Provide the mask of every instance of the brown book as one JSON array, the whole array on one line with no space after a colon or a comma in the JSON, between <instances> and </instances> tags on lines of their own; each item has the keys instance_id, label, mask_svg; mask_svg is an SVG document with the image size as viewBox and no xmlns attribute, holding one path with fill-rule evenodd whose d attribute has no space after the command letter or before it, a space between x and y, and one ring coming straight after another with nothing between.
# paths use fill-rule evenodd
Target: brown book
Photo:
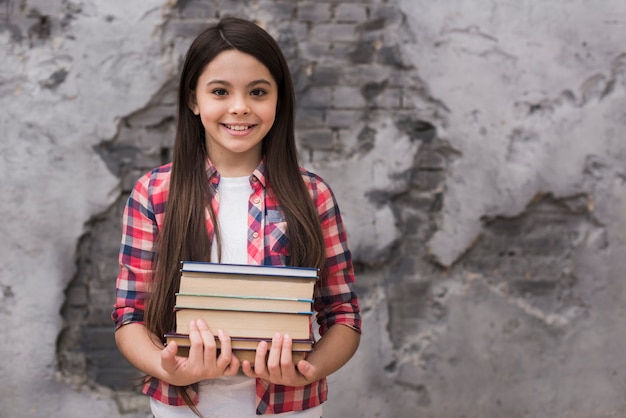
<instances>
[{"instance_id":1,"label":"brown book","mask_svg":"<svg viewBox=\"0 0 626 418\"><path fill-rule=\"evenodd\" d=\"M255 311L292 312L311 312L313 299L280 298L275 297L240 296L207 294L176 293L176 308L192 308L201 309L205 308L216 309L234 309L244 311Z\"/></svg>"},{"instance_id":2,"label":"brown book","mask_svg":"<svg viewBox=\"0 0 626 418\"><path fill-rule=\"evenodd\" d=\"M256 350L240 349L233 349L233 354L242 362L245 360L249 361L254 366L256 355ZM306 357L307 352L297 351L292 351L292 359L295 364ZM190 347L183 346L179 346L177 351L177 355L183 357L188 357ZM219 354L219 348L218 350L218 356ZM267 355L266 360L267 362Z\"/></svg>"},{"instance_id":3,"label":"brown book","mask_svg":"<svg viewBox=\"0 0 626 418\"><path fill-rule=\"evenodd\" d=\"M272 342L272 338L243 338L231 337L231 349L255 350L261 341L266 341L268 345L268 349L271 348ZM190 342L188 334L169 333L165 335L166 340L166 344L176 342L179 347L190 347ZM307 352L312 351L313 341L309 339L296 339L292 341L292 351L298 351ZM215 340L218 349L222 343L216 335Z\"/></svg>"},{"instance_id":4,"label":"brown book","mask_svg":"<svg viewBox=\"0 0 626 418\"><path fill-rule=\"evenodd\" d=\"M179 293L263 297L303 299L311 299L313 295L313 289L318 276L318 269L277 266L243 265L183 261Z\"/></svg>"},{"instance_id":5,"label":"brown book","mask_svg":"<svg viewBox=\"0 0 626 418\"><path fill-rule=\"evenodd\" d=\"M217 335L218 329L222 329L231 337L264 338L272 338L275 333L287 334L294 339L310 339L310 328L311 312L301 313L288 313L265 311L247 311L216 309L177 309L175 313L176 317L176 332L180 334L188 334L190 320L204 319L213 335Z\"/></svg>"},{"instance_id":6,"label":"brown book","mask_svg":"<svg viewBox=\"0 0 626 418\"><path fill-rule=\"evenodd\" d=\"M253 365L255 361L256 349L259 343L264 340L268 343L268 351L271 347L272 339L244 338L231 338L231 348L240 361L248 360ZM188 358L190 346L189 336L184 334L170 333L165 335L166 339L166 345L176 341L178 348L177 355ZM305 358L307 354L313 351L313 340L292 340L292 354L293 362L296 363L300 360ZM221 343L217 336L215 339L219 351Z\"/></svg>"}]
</instances>

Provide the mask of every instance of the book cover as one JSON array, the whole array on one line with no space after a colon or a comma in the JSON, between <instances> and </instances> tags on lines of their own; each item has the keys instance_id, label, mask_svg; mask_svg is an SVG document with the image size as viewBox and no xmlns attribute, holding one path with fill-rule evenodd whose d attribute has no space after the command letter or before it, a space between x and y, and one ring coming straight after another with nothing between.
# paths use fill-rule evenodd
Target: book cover
<instances>
[{"instance_id":1,"label":"book cover","mask_svg":"<svg viewBox=\"0 0 626 418\"><path fill-rule=\"evenodd\" d=\"M315 278L300 278L272 276L265 276L230 274L218 274L191 272L183 271L180 280L179 293L224 295L235 296L271 297L284 298L309 299L313 297Z\"/></svg>"},{"instance_id":2,"label":"book cover","mask_svg":"<svg viewBox=\"0 0 626 418\"><path fill-rule=\"evenodd\" d=\"M216 335L219 328L227 332L230 337L264 338L271 338L275 333L287 334L294 339L310 339L310 323L313 312L289 313L258 311L247 311L216 309L176 309L176 332L182 334L189 334L189 321L203 319L208 325L211 332Z\"/></svg>"},{"instance_id":3,"label":"book cover","mask_svg":"<svg viewBox=\"0 0 626 418\"><path fill-rule=\"evenodd\" d=\"M249 361L253 366L256 358L256 350L238 349L233 349L232 352L242 363L245 360ZM301 360L306 358L307 352L297 351L292 351L292 359L294 364L296 364ZM177 355L183 357L188 357L189 353L190 347L183 346L179 346L177 351ZM220 352L218 348L217 354L218 356ZM269 352L266 356L266 361L269 354Z\"/></svg>"},{"instance_id":4,"label":"book cover","mask_svg":"<svg viewBox=\"0 0 626 418\"><path fill-rule=\"evenodd\" d=\"M313 300L307 299L264 296L236 295L202 294L203 293L176 293L176 308L193 308L200 309L204 308L219 309L234 309L246 311L262 311L285 312L310 312Z\"/></svg>"},{"instance_id":5,"label":"book cover","mask_svg":"<svg viewBox=\"0 0 626 418\"><path fill-rule=\"evenodd\" d=\"M186 261L182 261L181 271L186 272L215 273L228 274L258 275L263 276L275 276L309 278L317 278L319 271L317 268L281 266L261 265L233 264L205 262Z\"/></svg>"},{"instance_id":6,"label":"book cover","mask_svg":"<svg viewBox=\"0 0 626 418\"><path fill-rule=\"evenodd\" d=\"M245 350L255 350L261 341L265 341L268 345L268 349L271 348L272 342L272 338L254 338L232 337L230 339L232 349ZM165 335L166 344L176 342L179 347L189 347L190 345L189 334L180 334L172 332ZM313 350L313 340L309 339L292 339L292 351L297 352L309 352ZM218 349L221 345L221 342L216 335L215 340Z\"/></svg>"}]
</instances>

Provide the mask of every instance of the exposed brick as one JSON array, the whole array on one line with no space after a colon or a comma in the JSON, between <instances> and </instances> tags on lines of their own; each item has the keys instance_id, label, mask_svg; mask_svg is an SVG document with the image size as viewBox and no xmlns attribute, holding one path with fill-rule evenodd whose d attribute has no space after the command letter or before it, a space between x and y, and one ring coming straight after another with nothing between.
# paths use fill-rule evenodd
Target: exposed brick
<instances>
[{"instance_id":1,"label":"exposed brick","mask_svg":"<svg viewBox=\"0 0 626 418\"><path fill-rule=\"evenodd\" d=\"M397 26L403 23L405 19L405 16L401 9L395 5L391 5L377 4L379 5L372 6L370 10L371 17L372 21L381 20L384 22L385 27L389 28L391 26ZM405 31L395 31L394 34L398 36L404 36Z\"/></svg>"},{"instance_id":2,"label":"exposed brick","mask_svg":"<svg viewBox=\"0 0 626 418\"><path fill-rule=\"evenodd\" d=\"M302 93L299 101L301 106L305 108L325 108L330 106L332 102L332 89L329 87L313 87Z\"/></svg>"},{"instance_id":3,"label":"exposed brick","mask_svg":"<svg viewBox=\"0 0 626 418\"><path fill-rule=\"evenodd\" d=\"M360 31L369 32L375 31L379 31L385 28L386 23L386 19L384 18L376 18L369 20L366 22L361 23L358 27Z\"/></svg>"},{"instance_id":4,"label":"exposed brick","mask_svg":"<svg viewBox=\"0 0 626 418\"><path fill-rule=\"evenodd\" d=\"M367 100L372 100L381 95L385 90L389 84L389 80L384 80L380 82L371 82L365 83L361 89L361 93L363 97Z\"/></svg>"},{"instance_id":5,"label":"exposed brick","mask_svg":"<svg viewBox=\"0 0 626 418\"><path fill-rule=\"evenodd\" d=\"M86 328L83 332L83 347L88 350L103 350L115 348L114 331L110 325L106 327L92 327Z\"/></svg>"},{"instance_id":6,"label":"exposed brick","mask_svg":"<svg viewBox=\"0 0 626 418\"><path fill-rule=\"evenodd\" d=\"M355 25L351 24L341 24L334 23L330 24L318 24L311 32L312 39L320 41L337 42L344 42L355 41L356 39Z\"/></svg>"},{"instance_id":7,"label":"exposed brick","mask_svg":"<svg viewBox=\"0 0 626 418\"><path fill-rule=\"evenodd\" d=\"M302 109L298 109L297 113L296 122L296 129L302 129L319 128L325 126L324 118L325 114L325 110L317 109L304 108Z\"/></svg>"},{"instance_id":8,"label":"exposed brick","mask_svg":"<svg viewBox=\"0 0 626 418\"><path fill-rule=\"evenodd\" d=\"M75 306L84 307L88 302L87 294L87 290L85 284L78 282L73 282L66 290L66 296L67 300L71 302L71 306Z\"/></svg>"},{"instance_id":9,"label":"exposed brick","mask_svg":"<svg viewBox=\"0 0 626 418\"><path fill-rule=\"evenodd\" d=\"M360 85L369 82L377 82L379 83L385 80L389 80L389 86L397 86L396 75L392 68L378 65L347 65L341 71L342 79L347 82L358 80Z\"/></svg>"},{"instance_id":10,"label":"exposed brick","mask_svg":"<svg viewBox=\"0 0 626 418\"><path fill-rule=\"evenodd\" d=\"M240 17L248 15L249 10L246 8L248 1L219 1L218 13L219 17L231 16L235 16Z\"/></svg>"},{"instance_id":11,"label":"exposed brick","mask_svg":"<svg viewBox=\"0 0 626 418\"><path fill-rule=\"evenodd\" d=\"M411 184L416 190L421 191L431 191L440 189L445 183L446 177L446 173L442 171L433 171L417 170L413 175L411 180Z\"/></svg>"},{"instance_id":12,"label":"exposed brick","mask_svg":"<svg viewBox=\"0 0 626 418\"><path fill-rule=\"evenodd\" d=\"M359 87L339 86L334 88L333 102L334 106L338 108L349 109L362 108L368 105L362 95Z\"/></svg>"},{"instance_id":13,"label":"exposed brick","mask_svg":"<svg viewBox=\"0 0 626 418\"><path fill-rule=\"evenodd\" d=\"M299 46L299 50L301 53L303 58L309 58L313 61L319 60L323 57L326 57L330 54L332 54L331 50L331 46L330 42L310 41L306 42L302 42Z\"/></svg>"},{"instance_id":14,"label":"exposed brick","mask_svg":"<svg viewBox=\"0 0 626 418\"><path fill-rule=\"evenodd\" d=\"M290 28L294 36L298 39L299 43L300 44L304 40L308 38L309 34L309 26L307 23L299 22L294 22L290 24Z\"/></svg>"},{"instance_id":15,"label":"exposed brick","mask_svg":"<svg viewBox=\"0 0 626 418\"><path fill-rule=\"evenodd\" d=\"M311 79L311 82L317 85L335 85L339 80L340 75L338 70L336 66L327 66L321 65L314 68Z\"/></svg>"},{"instance_id":16,"label":"exposed brick","mask_svg":"<svg viewBox=\"0 0 626 418\"><path fill-rule=\"evenodd\" d=\"M409 114L405 115L399 114L396 121L396 126L402 131L409 135L410 139L416 139L428 142L433 141L437 135L436 127L430 123L430 122L418 119L415 115Z\"/></svg>"},{"instance_id":17,"label":"exposed brick","mask_svg":"<svg viewBox=\"0 0 626 418\"><path fill-rule=\"evenodd\" d=\"M356 47L349 52L348 56L352 62L359 64L365 64L373 62L374 58L376 54L376 48L373 42L363 41L358 43L357 42Z\"/></svg>"},{"instance_id":18,"label":"exposed brick","mask_svg":"<svg viewBox=\"0 0 626 418\"><path fill-rule=\"evenodd\" d=\"M445 157L440 153L425 145L420 148L417 158L416 164L418 168L428 170L444 170L447 166L447 161Z\"/></svg>"},{"instance_id":19,"label":"exposed brick","mask_svg":"<svg viewBox=\"0 0 626 418\"><path fill-rule=\"evenodd\" d=\"M328 3L313 2L315 3L307 3L299 5L297 12L297 18L302 21L310 22L314 23L327 22L331 20L332 16L331 9L331 5Z\"/></svg>"},{"instance_id":20,"label":"exposed brick","mask_svg":"<svg viewBox=\"0 0 626 418\"><path fill-rule=\"evenodd\" d=\"M176 104L167 104L169 105L157 106L151 106L149 112L140 112L130 116L127 120L127 124L132 127L153 127L162 124L166 121L170 121L173 122L174 116L176 113Z\"/></svg>"},{"instance_id":21,"label":"exposed brick","mask_svg":"<svg viewBox=\"0 0 626 418\"><path fill-rule=\"evenodd\" d=\"M413 65L405 60L402 54L402 50L397 44L392 46L385 46L381 48L378 54L378 62L383 65L386 65L405 70L413 68Z\"/></svg>"},{"instance_id":22,"label":"exposed brick","mask_svg":"<svg viewBox=\"0 0 626 418\"><path fill-rule=\"evenodd\" d=\"M329 129L319 129L315 130L302 130L298 132L298 138L302 145L308 148L315 150L328 150L332 149L334 144L332 131Z\"/></svg>"},{"instance_id":23,"label":"exposed brick","mask_svg":"<svg viewBox=\"0 0 626 418\"><path fill-rule=\"evenodd\" d=\"M295 14L297 2L289 0L285 0L283 1L267 1L262 3L259 7L259 9L268 14L273 20L281 22L289 20L292 20Z\"/></svg>"},{"instance_id":24,"label":"exposed brick","mask_svg":"<svg viewBox=\"0 0 626 418\"><path fill-rule=\"evenodd\" d=\"M522 216L508 219L500 217L490 220L485 220L486 224L481 239L462 261L463 266L472 271L481 271L494 273L494 280L510 282L510 291L520 294L527 293L540 297L532 303L541 303L543 309L552 309L559 308L567 301L560 300L561 296L558 283L567 287L568 277L567 271L571 270L573 243L578 240L581 229L592 228L586 208L578 209L576 197L569 199L555 199L550 196L544 196L529 206ZM568 207L569 202L574 202L574 210Z\"/></svg>"},{"instance_id":25,"label":"exposed brick","mask_svg":"<svg viewBox=\"0 0 626 418\"><path fill-rule=\"evenodd\" d=\"M327 112L326 119L326 124L331 128L341 128L343 129L352 128L356 126L362 122L363 114L363 110L348 110L332 109Z\"/></svg>"},{"instance_id":26,"label":"exposed brick","mask_svg":"<svg viewBox=\"0 0 626 418\"><path fill-rule=\"evenodd\" d=\"M359 22L363 21L367 19L367 7L363 5L357 4L346 3L342 2L337 7L335 11L335 20L339 22Z\"/></svg>"},{"instance_id":27,"label":"exposed brick","mask_svg":"<svg viewBox=\"0 0 626 418\"><path fill-rule=\"evenodd\" d=\"M382 108L391 109L396 109L402 107L402 90L398 88L389 88L384 90L380 95L372 99L372 105Z\"/></svg>"},{"instance_id":28,"label":"exposed brick","mask_svg":"<svg viewBox=\"0 0 626 418\"><path fill-rule=\"evenodd\" d=\"M214 18L217 13L217 9L213 3L201 0L192 0L190 1L178 2L180 9L180 17L187 19L201 19Z\"/></svg>"}]
</instances>

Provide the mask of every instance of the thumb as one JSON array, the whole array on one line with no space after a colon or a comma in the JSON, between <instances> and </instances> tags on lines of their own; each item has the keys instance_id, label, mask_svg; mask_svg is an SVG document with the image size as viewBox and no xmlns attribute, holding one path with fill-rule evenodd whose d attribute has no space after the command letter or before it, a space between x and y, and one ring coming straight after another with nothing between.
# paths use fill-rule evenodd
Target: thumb
<instances>
[{"instance_id":1,"label":"thumb","mask_svg":"<svg viewBox=\"0 0 626 418\"><path fill-rule=\"evenodd\" d=\"M161 352L161 365L163 369L170 373L176 369L176 354L178 349L177 344L174 342L167 345Z\"/></svg>"},{"instance_id":2,"label":"thumb","mask_svg":"<svg viewBox=\"0 0 626 418\"><path fill-rule=\"evenodd\" d=\"M297 364L297 368L298 370L303 376L307 381L312 381L317 380L315 377L315 366L314 366L309 362L305 360L300 360Z\"/></svg>"}]
</instances>

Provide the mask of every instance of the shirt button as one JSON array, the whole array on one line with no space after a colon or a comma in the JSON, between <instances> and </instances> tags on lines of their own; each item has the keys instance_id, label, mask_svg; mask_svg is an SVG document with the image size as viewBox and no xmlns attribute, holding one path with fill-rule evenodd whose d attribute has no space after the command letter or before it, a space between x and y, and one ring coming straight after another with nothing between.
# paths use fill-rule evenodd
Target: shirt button
<instances>
[{"instance_id":1,"label":"shirt button","mask_svg":"<svg viewBox=\"0 0 626 418\"><path fill-rule=\"evenodd\" d=\"M259 233L258 232L254 232L252 235L253 239L254 237L255 239L259 237Z\"/></svg>"},{"instance_id":2,"label":"shirt button","mask_svg":"<svg viewBox=\"0 0 626 418\"><path fill-rule=\"evenodd\" d=\"M257 197L253 200L254 204L259 204L260 202L260 198Z\"/></svg>"}]
</instances>

